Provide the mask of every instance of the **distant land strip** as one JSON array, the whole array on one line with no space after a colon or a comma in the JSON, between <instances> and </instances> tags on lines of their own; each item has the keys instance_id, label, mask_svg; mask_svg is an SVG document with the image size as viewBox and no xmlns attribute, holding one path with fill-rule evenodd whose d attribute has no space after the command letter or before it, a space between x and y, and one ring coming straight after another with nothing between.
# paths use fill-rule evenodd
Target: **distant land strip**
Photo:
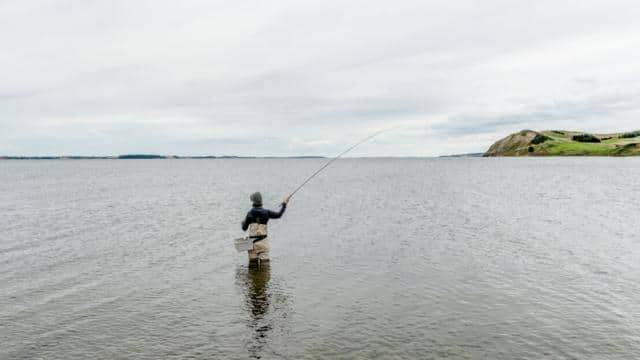
<instances>
[{"instance_id":1,"label":"distant land strip","mask_svg":"<svg viewBox=\"0 0 640 360\"><path fill-rule=\"evenodd\" d=\"M273 159L279 158L300 159L321 159L327 157L321 156L213 156L209 155L205 156L186 156L166 155L144 154L123 154L125 155L109 156L0 156L0 160L83 160L106 159L117 160L140 159Z\"/></svg>"}]
</instances>

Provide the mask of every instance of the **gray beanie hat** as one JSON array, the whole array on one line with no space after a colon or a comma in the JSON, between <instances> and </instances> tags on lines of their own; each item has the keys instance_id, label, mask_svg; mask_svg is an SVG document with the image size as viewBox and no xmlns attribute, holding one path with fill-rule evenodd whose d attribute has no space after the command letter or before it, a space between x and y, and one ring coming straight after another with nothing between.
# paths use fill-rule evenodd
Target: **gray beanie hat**
<instances>
[{"instance_id":1,"label":"gray beanie hat","mask_svg":"<svg viewBox=\"0 0 640 360\"><path fill-rule=\"evenodd\" d=\"M256 192L250 195L250 200L252 201L253 205L262 205L262 197L260 192Z\"/></svg>"}]
</instances>

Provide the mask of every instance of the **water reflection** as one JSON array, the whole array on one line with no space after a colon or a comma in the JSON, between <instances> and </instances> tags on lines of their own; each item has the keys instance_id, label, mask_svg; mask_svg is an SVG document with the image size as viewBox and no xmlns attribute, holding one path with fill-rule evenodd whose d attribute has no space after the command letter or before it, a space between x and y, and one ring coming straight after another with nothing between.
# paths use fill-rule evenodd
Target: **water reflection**
<instances>
[{"instance_id":1,"label":"water reflection","mask_svg":"<svg viewBox=\"0 0 640 360\"><path fill-rule=\"evenodd\" d=\"M282 320L287 317L287 306L279 306L288 303L286 295L276 286L271 282L271 269L268 263L257 266L254 265L239 267L236 274L236 283L241 286L245 302L244 306L249 314L247 325L252 331L250 342L247 347L251 358L259 359L263 357L269 341L272 336L274 331L274 327L282 328L283 322Z\"/></svg>"}]
</instances>

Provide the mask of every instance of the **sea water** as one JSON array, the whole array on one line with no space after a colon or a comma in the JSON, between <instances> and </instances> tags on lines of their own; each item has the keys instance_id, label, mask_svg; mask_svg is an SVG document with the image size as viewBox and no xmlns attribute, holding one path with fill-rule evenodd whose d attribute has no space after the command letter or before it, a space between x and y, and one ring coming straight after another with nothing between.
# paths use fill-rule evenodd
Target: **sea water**
<instances>
[{"instance_id":1,"label":"sea water","mask_svg":"<svg viewBox=\"0 0 640 360\"><path fill-rule=\"evenodd\" d=\"M529 158L507 159L458 158L452 159L342 159L296 194L282 219L270 222L271 264L257 269L247 267L247 256L234 250L233 239L244 236L239 225L250 206L249 193L262 191L265 205L276 209L284 196L324 162L320 159L269 159L0 161L0 359L211 358L215 359L276 358L301 359L333 358L510 359L631 359L640 357L640 158Z\"/></svg>"}]
</instances>

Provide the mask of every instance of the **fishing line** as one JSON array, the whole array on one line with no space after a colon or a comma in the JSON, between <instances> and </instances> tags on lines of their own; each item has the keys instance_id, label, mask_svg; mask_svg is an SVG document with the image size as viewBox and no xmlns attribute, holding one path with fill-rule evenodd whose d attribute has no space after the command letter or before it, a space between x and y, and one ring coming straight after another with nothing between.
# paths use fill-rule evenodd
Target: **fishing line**
<instances>
[{"instance_id":1,"label":"fishing line","mask_svg":"<svg viewBox=\"0 0 640 360\"><path fill-rule=\"evenodd\" d=\"M335 157L331 159L322 166L317 170L302 183L289 195L289 199L290 198L309 182L312 179L334 162L346 154L360 145L374 138L383 133L391 131L399 127L394 127L389 129L381 130L373 134L366 137L350 147Z\"/></svg>"}]
</instances>

